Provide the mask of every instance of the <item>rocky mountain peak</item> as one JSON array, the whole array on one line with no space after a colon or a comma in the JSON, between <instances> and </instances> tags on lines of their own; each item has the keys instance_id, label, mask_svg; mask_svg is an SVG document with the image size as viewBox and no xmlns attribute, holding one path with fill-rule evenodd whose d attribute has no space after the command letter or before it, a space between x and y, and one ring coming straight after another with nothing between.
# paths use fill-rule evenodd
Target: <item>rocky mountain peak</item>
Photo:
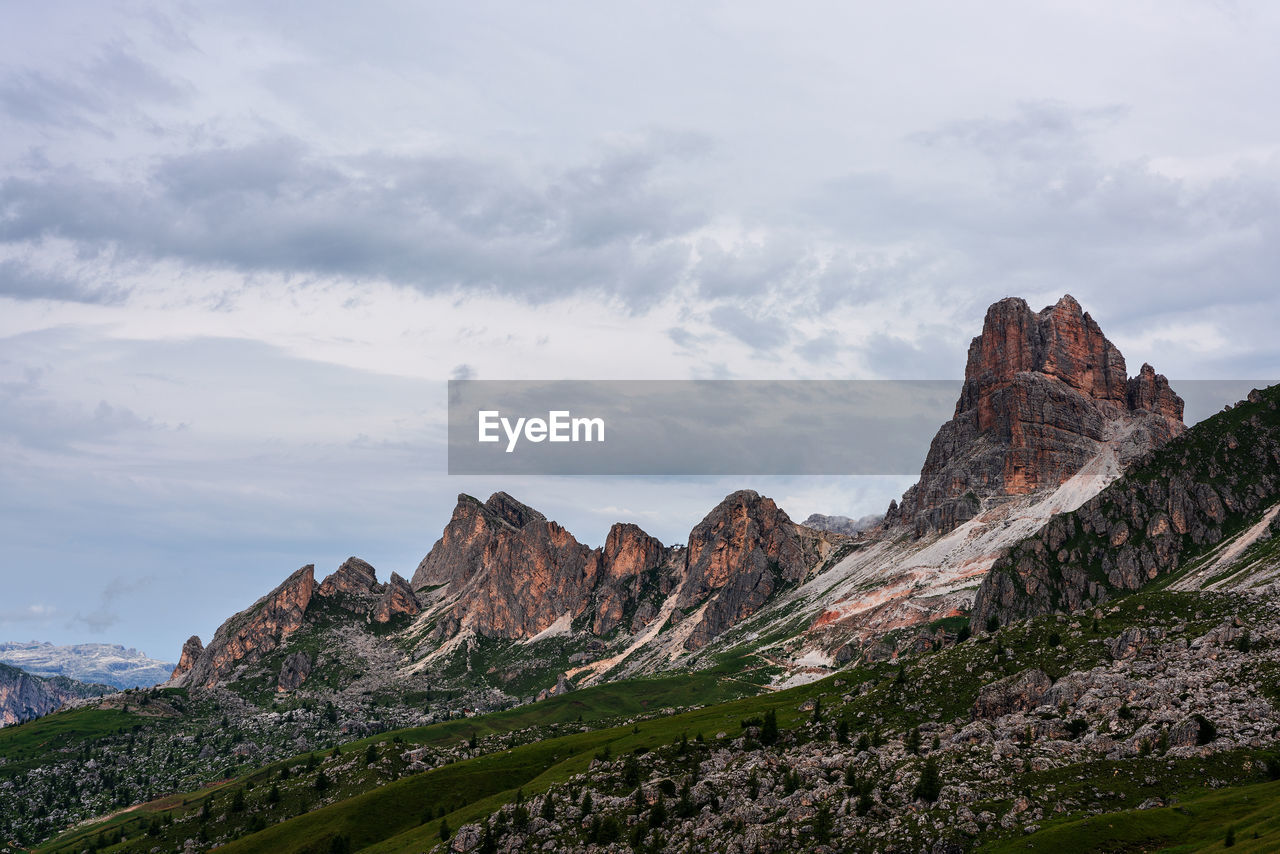
<instances>
[{"instance_id":1,"label":"rocky mountain peak","mask_svg":"<svg viewBox=\"0 0 1280 854\"><path fill-rule=\"evenodd\" d=\"M353 594L363 594L375 591L378 585L374 568L364 560L354 556L347 559L336 571L325 578L317 590L317 595L331 597L338 593Z\"/></svg>"},{"instance_id":2,"label":"rocky mountain peak","mask_svg":"<svg viewBox=\"0 0 1280 854\"><path fill-rule=\"evenodd\" d=\"M315 591L314 565L306 565L293 573L272 591L252 606L229 619L219 627L210 643L199 652L188 670L180 674L181 665L174 671L177 684L189 686L211 686L230 677L240 664L255 662L281 645L285 638L302 626L305 613ZM190 645L194 655L195 645L190 641L184 647L184 655Z\"/></svg>"},{"instance_id":3,"label":"rocky mountain peak","mask_svg":"<svg viewBox=\"0 0 1280 854\"><path fill-rule=\"evenodd\" d=\"M499 491L491 495L484 505L484 509L516 528L523 528L534 522L545 522L546 518L543 514L524 504L503 491Z\"/></svg>"},{"instance_id":4,"label":"rocky mountain peak","mask_svg":"<svg viewBox=\"0 0 1280 854\"><path fill-rule=\"evenodd\" d=\"M886 516L889 525L906 524L918 535L952 530L993 502L1060 486L1111 444L1121 464L1158 446L1184 431L1181 400L1148 364L1133 380L1128 377L1124 357L1073 297L1069 295L1036 313L1020 298L1005 298L988 308L981 333L970 345L964 383L953 418L937 432L918 481Z\"/></svg>"},{"instance_id":5,"label":"rocky mountain peak","mask_svg":"<svg viewBox=\"0 0 1280 854\"><path fill-rule=\"evenodd\" d=\"M774 501L751 490L741 490L728 495L690 533L686 555L685 576L676 607L686 608L712 594L684 645L689 649L700 648L726 628L758 610L782 585L799 582L816 563L823 534L794 523Z\"/></svg>"}]
</instances>

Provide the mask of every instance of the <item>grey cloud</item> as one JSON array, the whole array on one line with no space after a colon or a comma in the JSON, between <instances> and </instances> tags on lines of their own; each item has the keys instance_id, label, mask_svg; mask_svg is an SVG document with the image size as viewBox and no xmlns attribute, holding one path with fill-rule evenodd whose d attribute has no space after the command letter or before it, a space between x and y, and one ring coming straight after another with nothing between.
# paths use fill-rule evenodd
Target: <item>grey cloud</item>
<instances>
[{"instance_id":1,"label":"grey cloud","mask_svg":"<svg viewBox=\"0 0 1280 854\"><path fill-rule=\"evenodd\" d=\"M841 347L841 342L838 336L833 332L827 332L807 340L794 348L805 360L814 363L818 363L828 361L836 356Z\"/></svg>"},{"instance_id":2,"label":"grey cloud","mask_svg":"<svg viewBox=\"0 0 1280 854\"><path fill-rule=\"evenodd\" d=\"M0 442L7 440L23 448L77 454L84 453L88 447L113 442L127 435L152 431L163 426L138 415L128 408L100 400L91 408L79 403L56 399L43 388L40 370L27 368L22 379L0 383Z\"/></svg>"},{"instance_id":3,"label":"grey cloud","mask_svg":"<svg viewBox=\"0 0 1280 854\"><path fill-rule=\"evenodd\" d=\"M0 295L24 300L35 299L49 299L73 302L104 304L114 304L123 301L127 295L125 287L97 285L76 280L73 276L39 270L17 259L0 260Z\"/></svg>"},{"instance_id":4,"label":"grey cloud","mask_svg":"<svg viewBox=\"0 0 1280 854\"><path fill-rule=\"evenodd\" d=\"M709 319L713 326L735 337L754 348L762 350L771 350L785 343L789 336L785 322L781 319L754 317L736 306L730 305L720 305L709 311Z\"/></svg>"},{"instance_id":5,"label":"grey cloud","mask_svg":"<svg viewBox=\"0 0 1280 854\"><path fill-rule=\"evenodd\" d=\"M679 347L687 349L697 346L699 342L699 337L682 327L677 327L668 328L665 333L670 340Z\"/></svg>"},{"instance_id":6,"label":"grey cloud","mask_svg":"<svg viewBox=\"0 0 1280 854\"><path fill-rule=\"evenodd\" d=\"M109 116L117 110L129 111L139 101L174 103L185 97L186 88L128 51L126 45L114 44L106 47L93 59L62 74L54 75L35 69L13 69L0 79L0 112L15 121L66 128L91 128L106 136L111 133Z\"/></svg>"},{"instance_id":7,"label":"grey cloud","mask_svg":"<svg viewBox=\"0 0 1280 854\"><path fill-rule=\"evenodd\" d=\"M147 576L131 579L116 577L107 583L104 588L96 608L88 613L77 613L71 622L81 624L94 633L103 632L120 622L122 618L117 608L119 602L132 594L145 589L154 580L152 576Z\"/></svg>"},{"instance_id":8,"label":"grey cloud","mask_svg":"<svg viewBox=\"0 0 1280 854\"><path fill-rule=\"evenodd\" d=\"M631 307L647 306L679 283L689 260L689 247L682 234L705 221L704 213L657 188L654 177L668 157L691 157L683 143L670 148L660 139L636 150L610 153L588 168L563 173L544 186L520 179L497 164L460 158L371 156L339 159L320 158L295 139L280 139L243 147L203 151L162 160L145 183L105 181L67 170L26 178L11 178L0 185L0 241L30 245L54 236L144 259L175 258L189 263L242 270L384 278L428 291L478 287L537 301L583 290L619 296Z\"/></svg>"}]
</instances>

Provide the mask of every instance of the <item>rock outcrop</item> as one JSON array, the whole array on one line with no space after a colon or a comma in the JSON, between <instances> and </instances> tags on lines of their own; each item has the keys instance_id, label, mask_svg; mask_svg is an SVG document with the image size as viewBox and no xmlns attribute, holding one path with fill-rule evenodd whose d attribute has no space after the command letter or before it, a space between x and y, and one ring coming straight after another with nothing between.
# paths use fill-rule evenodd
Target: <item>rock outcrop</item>
<instances>
[{"instance_id":1,"label":"rock outcrop","mask_svg":"<svg viewBox=\"0 0 1280 854\"><path fill-rule=\"evenodd\" d=\"M286 638L303 625L304 615L315 591L314 565L307 565L293 573L279 586L248 609L234 616L222 624L187 672L178 676L174 684L195 687L210 687L230 677L239 665L258 661L265 655L279 647Z\"/></svg>"},{"instance_id":2,"label":"rock outcrop","mask_svg":"<svg viewBox=\"0 0 1280 854\"><path fill-rule=\"evenodd\" d=\"M205 649L199 636L193 635L184 643L179 661L172 672L170 679L176 679L190 671L203 653Z\"/></svg>"},{"instance_id":3,"label":"rock outcrop","mask_svg":"<svg viewBox=\"0 0 1280 854\"><path fill-rule=\"evenodd\" d=\"M660 597L668 594L674 581L670 574L656 574L656 570L668 560L669 552L661 542L632 523L617 523L611 527L603 548L592 553L587 573L599 581L595 596L592 632L599 636L607 635L621 625L629 612L633 615L630 629L639 630L657 613L653 608L639 614L637 608L646 582L650 582Z\"/></svg>"},{"instance_id":4,"label":"rock outcrop","mask_svg":"<svg viewBox=\"0 0 1280 854\"><path fill-rule=\"evenodd\" d=\"M299 651L291 654L285 658L282 664L277 681L277 690L282 692L293 690L301 686L311 671L313 664L311 657L304 652Z\"/></svg>"},{"instance_id":5,"label":"rock outcrop","mask_svg":"<svg viewBox=\"0 0 1280 854\"><path fill-rule=\"evenodd\" d=\"M696 650L730 626L755 612L785 584L798 582L815 566L830 535L794 524L774 502L749 490L728 495L690 534L688 548L667 547L632 523L614 524L602 548L589 550L556 523L501 492L483 503L463 494L444 534L419 566L411 586L420 591L436 591L450 605L436 621L436 639L451 637L465 629L486 637L527 639L557 624L583 626L598 636L607 636L621 628L639 632L658 617L662 603L678 590L675 606L683 614L698 611L682 642L685 649Z\"/></svg>"},{"instance_id":6,"label":"rock outcrop","mask_svg":"<svg viewBox=\"0 0 1280 854\"><path fill-rule=\"evenodd\" d=\"M374 566L355 556L349 558L333 573L325 578L316 590L316 594L323 597L331 598L339 594L360 595L376 591L378 587Z\"/></svg>"},{"instance_id":7,"label":"rock outcrop","mask_svg":"<svg viewBox=\"0 0 1280 854\"><path fill-rule=\"evenodd\" d=\"M686 649L698 649L732 625L759 610L782 585L798 583L819 560L822 534L794 523L773 501L749 489L730 494L691 531L685 557L685 573L676 607L686 609L705 600L705 608L684 644Z\"/></svg>"},{"instance_id":8,"label":"rock outcrop","mask_svg":"<svg viewBox=\"0 0 1280 854\"><path fill-rule=\"evenodd\" d=\"M411 585L416 589L443 587L446 596L455 597L452 607L437 620L436 637L445 639L467 628L482 636L521 639L536 635L566 615L576 619L587 609L596 578L587 575L591 551L559 525L500 491L483 504L468 495L460 495L453 515L442 536L418 567Z\"/></svg>"},{"instance_id":9,"label":"rock outcrop","mask_svg":"<svg viewBox=\"0 0 1280 854\"><path fill-rule=\"evenodd\" d=\"M390 579L371 615L374 622L384 624L400 616L416 616L421 610L421 605L408 582L397 573L392 572Z\"/></svg>"},{"instance_id":10,"label":"rock outcrop","mask_svg":"<svg viewBox=\"0 0 1280 854\"><path fill-rule=\"evenodd\" d=\"M993 565L984 579L974 605L974 619L980 624L994 618L1000 622L1058 610L1071 611L1102 602L1119 592L1135 590L1159 576L1177 571L1228 538L1241 534L1252 525L1264 530L1275 521L1274 508L1280 498L1280 387L1272 387L1199 424L1131 468L1125 476L1072 512L1055 517L1033 536L1017 545Z\"/></svg>"},{"instance_id":11,"label":"rock outcrop","mask_svg":"<svg viewBox=\"0 0 1280 854\"><path fill-rule=\"evenodd\" d=\"M1128 378L1123 356L1073 298L1067 296L1036 314L1019 298L1007 298L989 307L981 334L971 342L963 387L953 418L939 430L932 443L918 481L886 515L887 524L908 526L916 535L950 531L995 501L1060 486L1097 455L1103 443L1124 437L1118 447L1126 463L1182 432L1183 401L1170 389L1166 380L1146 364L1136 378Z\"/></svg>"}]
</instances>

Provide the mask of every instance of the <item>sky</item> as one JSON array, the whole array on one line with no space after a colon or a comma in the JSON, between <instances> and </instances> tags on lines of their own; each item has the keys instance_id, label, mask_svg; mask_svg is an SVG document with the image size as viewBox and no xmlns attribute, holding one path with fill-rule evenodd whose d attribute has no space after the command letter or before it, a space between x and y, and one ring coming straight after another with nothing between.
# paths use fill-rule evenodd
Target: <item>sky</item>
<instances>
[{"instance_id":1,"label":"sky","mask_svg":"<svg viewBox=\"0 0 1280 854\"><path fill-rule=\"evenodd\" d=\"M0 639L122 643L173 661L188 634L203 636L307 562L323 576L351 554L408 577L446 524L458 493L510 492L597 546L613 521L633 521L675 543L728 491L753 487L793 515L879 513L914 477L635 478L448 477L443 452L447 379L957 379L988 304L1014 294L1038 309L1071 292L1137 369L1145 360L1176 381L1280 376L1280 119L1272 92L1280 74L1280 6L1259 2L734 3L3 3L0 39L0 531L4 546Z\"/></svg>"}]
</instances>

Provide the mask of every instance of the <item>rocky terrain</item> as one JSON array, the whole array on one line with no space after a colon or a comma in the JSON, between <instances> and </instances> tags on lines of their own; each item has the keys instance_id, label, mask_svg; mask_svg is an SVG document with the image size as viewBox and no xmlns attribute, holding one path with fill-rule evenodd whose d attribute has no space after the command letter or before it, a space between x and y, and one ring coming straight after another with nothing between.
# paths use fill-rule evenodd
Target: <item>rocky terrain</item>
<instances>
[{"instance_id":1,"label":"rocky terrain","mask_svg":"<svg viewBox=\"0 0 1280 854\"><path fill-rule=\"evenodd\" d=\"M1194 589L1228 589L1266 585L1280 567L1272 539L1278 529L1276 509L1280 504L1280 388L1272 387L1215 416L1143 460L1130 474L1073 512L1058 516L996 563L976 597L973 612L975 621L1014 619L1018 616L1084 607L1141 587L1164 576L1193 574L1182 585Z\"/></svg>"},{"instance_id":2,"label":"rocky terrain","mask_svg":"<svg viewBox=\"0 0 1280 854\"><path fill-rule=\"evenodd\" d=\"M77 681L109 685L119 689L151 686L168 679L173 663L149 658L138 650L111 644L91 643L62 646L34 641L0 643L0 661L20 668L29 673L40 676L64 676Z\"/></svg>"},{"instance_id":3,"label":"rocky terrain","mask_svg":"<svg viewBox=\"0 0 1280 854\"><path fill-rule=\"evenodd\" d=\"M49 713L72 701L112 693L116 690L108 685L82 683L64 676L42 677L5 664L0 664L0 727L32 719Z\"/></svg>"}]
</instances>

